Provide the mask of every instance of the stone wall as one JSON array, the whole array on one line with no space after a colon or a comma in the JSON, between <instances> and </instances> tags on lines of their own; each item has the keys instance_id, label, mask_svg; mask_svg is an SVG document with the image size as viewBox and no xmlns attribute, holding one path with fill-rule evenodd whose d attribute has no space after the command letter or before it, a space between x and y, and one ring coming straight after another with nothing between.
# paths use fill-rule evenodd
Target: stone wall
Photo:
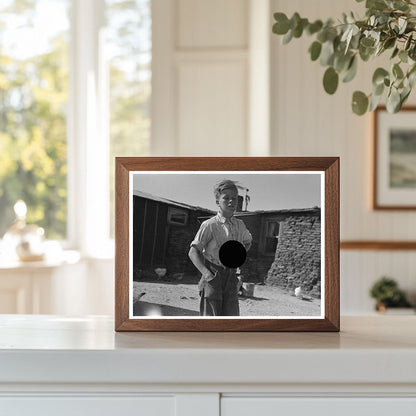
<instances>
[{"instance_id":1,"label":"stone wall","mask_svg":"<svg viewBox=\"0 0 416 416\"><path fill-rule=\"evenodd\" d=\"M321 229L320 210L319 208L305 212L297 211L288 214L285 220L281 224L279 240L274 261L268 273L267 284L275 285L292 292L298 286L302 287L302 292L320 298L321 270Z\"/></svg>"}]
</instances>

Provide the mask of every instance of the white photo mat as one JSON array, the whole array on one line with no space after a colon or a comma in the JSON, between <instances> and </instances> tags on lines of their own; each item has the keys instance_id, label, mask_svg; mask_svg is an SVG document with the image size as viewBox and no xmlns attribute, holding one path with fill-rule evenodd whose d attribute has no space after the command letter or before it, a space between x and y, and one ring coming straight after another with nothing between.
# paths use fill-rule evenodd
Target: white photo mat
<instances>
[{"instance_id":1,"label":"white photo mat","mask_svg":"<svg viewBox=\"0 0 416 416\"><path fill-rule=\"evenodd\" d=\"M398 113L394 114L389 113L383 108L377 110L375 114L374 157L374 209L416 209L416 109L407 108ZM396 152L392 141L401 135L404 141L410 142L407 147L414 148L414 152L404 151L400 152ZM405 179L398 183L395 172L403 170L402 176L406 175Z\"/></svg>"}]
</instances>

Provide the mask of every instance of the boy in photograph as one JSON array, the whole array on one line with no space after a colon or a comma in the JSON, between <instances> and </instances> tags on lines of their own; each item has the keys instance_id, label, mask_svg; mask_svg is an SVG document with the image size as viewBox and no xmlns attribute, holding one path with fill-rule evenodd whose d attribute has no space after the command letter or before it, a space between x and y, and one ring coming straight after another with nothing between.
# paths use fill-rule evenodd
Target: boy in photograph
<instances>
[{"instance_id":1,"label":"boy in photograph","mask_svg":"<svg viewBox=\"0 0 416 416\"><path fill-rule=\"evenodd\" d=\"M232 240L240 242L247 251L251 247L252 238L243 221L234 217L234 213L237 207L238 199L238 190L235 182L228 180L224 180L216 185L214 192L218 211L217 215L203 222L193 240L189 252L189 257L197 269L201 272L202 276L198 286L200 290L200 316L239 316L238 291L237 293L238 279L236 275L236 269L226 267L220 262L219 252L222 245L226 242Z\"/></svg>"}]
</instances>

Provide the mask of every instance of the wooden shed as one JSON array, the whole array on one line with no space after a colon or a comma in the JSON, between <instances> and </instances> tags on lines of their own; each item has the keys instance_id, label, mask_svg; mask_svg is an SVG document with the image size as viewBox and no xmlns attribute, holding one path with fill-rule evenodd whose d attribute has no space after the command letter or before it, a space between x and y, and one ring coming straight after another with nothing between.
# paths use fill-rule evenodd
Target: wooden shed
<instances>
[{"instance_id":1,"label":"wooden shed","mask_svg":"<svg viewBox=\"0 0 416 416\"><path fill-rule=\"evenodd\" d=\"M192 273L196 275L196 271L189 259L187 254L191 243L200 225L198 218L202 216L213 216L215 212L204 208L188 205L134 190L133 195L133 266L136 277L139 271L152 271L156 268L161 267L166 268L169 273Z\"/></svg>"}]
</instances>

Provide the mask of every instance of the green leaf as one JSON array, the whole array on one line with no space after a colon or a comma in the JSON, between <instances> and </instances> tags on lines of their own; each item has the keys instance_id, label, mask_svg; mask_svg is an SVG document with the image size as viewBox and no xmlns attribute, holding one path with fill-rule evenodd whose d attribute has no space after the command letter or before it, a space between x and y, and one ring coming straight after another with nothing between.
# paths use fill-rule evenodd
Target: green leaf
<instances>
[{"instance_id":1,"label":"green leaf","mask_svg":"<svg viewBox=\"0 0 416 416\"><path fill-rule=\"evenodd\" d=\"M320 20L316 20L316 21L310 24L309 25L306 29L306 32L310 35L311 35L318 32L322 29L323 25L323 22Z\"/></svg>"},{"instance_id":2,"label":"green leaf","mask_svg":"<svg viewBox=\"0 0 416 416\"><path fill-rule=\"evenodd\" d=\"M389 74L389 72L383 68L378 68L374 71L372 79L373 86L378 86L376 85L384 84L384 80Z\"/></svg>"},{"instance_id":3,"label":"green leaf","mask_svg":"<svg viewBox=\"0 0 416 416\"><path fill-rule=\"evenodd\" d=\"M373 38L369 37L362 37L359 44L359 53L362 60L366 62L367 61L373 56L376 50L375 47L375 41Z\"/></svg>"},{"instance_id":4,"label":"green leaf","mask_svg":"<svg viewBox=\"0 0 416 416\"><path fill-rule=\"evenodd\" d=\"M314 41L309 48L309 51L311 56L311 60L314 61L318 59L321 52L322 46L322 45L320 42L316 41Z\"/></svg>"},{"instance_id":5,"label":"green leaf","mask_svg":"<svg viewBox=\"0 0 416 416\"><path fill-rule=\"evenodd\" d=\"M331 40L331 32L329 27L324 26L317 34L317 40L323 43L329 40Z\"/></svg>"},{"instance_id":6,"label":"green leaf","mask_svg":"<svg viewBox=\"0 0 416 416\"><path fill-rule=\"evenodd\" d=\"M409 57L413 60L416 60L416 45L414 45L409 48L408 53Z\"/></svg>"},{"instance_id":7,"label":"green leaf","mask_svg":"<svg viewBox=\"0 0 416 416\"><path fill-rule=\"evenodd\" d=\"M400 90L402 90L403 89L405 85L404 80L400 81L400 82L395 84L395 87Z\"/></svg>"},{"instance_id":8,"label":"green leaf","mask_svg":"<svg viewBox=\"0 0 416 416\"><path fill-rule=\"evenodd\" d=\"M416 76L416 64L412 64L414 65L408 70L406 75L409 83L409 88L412 89L414 84L415 84Z\"/></svg>"},{"instance_id":9,"label":"green leaf","mask_svg":"<svg viewBox=\"0 0 416 416\"><path fill-rule=\"evenodd\" d=\"M401 99L399 91L396 88L392 87L390 93L387 98L386 105L388 112L392 113L396 113L400 108L400 103Z\"/></svg>"},{"instance_id":10,"label":"green leaf","mask_svg":"<svg viewBox=\"0 0 416 416\"><path fill-rule=\"evenodd\" d=\"M273 33L280 35L286 34L289 30L290 28L289 24L289 20L285 14L280 12L274 14L274 18L276 22L273 26Z\"/></svg>"},{"instance_id":11,"label":"green leaf","mask_svg":"<svg viewBox=\"0 0 416 416\"><path fill-rule=\"evenodd\" d=\"M301 37L303 32L304 28L306 28L308 24L308 20L306 19L299 19L296 26L293 30L293 35L296 39L297 38Z\"/></svg>"},{"instance_id":12,"label":"green leaf","mask_svg":"<svg viewBox=\"0 0 416 416\"><path fill-rule=\"evenodd\" d=\"M380 102L382 97L382 95L377 95L371 94L370 99L369 105L369 109L368 109L370 112L376 109Z\"/></svg>"},{"instance_id":13,"label":"green leaf","mask_svg":"<svg viewBox=\"0 0 416 416\"><path fill-rule=\"evenodd\" d=\"M385 42L383 44L384 49L388 49L393 47L396 43L396 38L394 37L390 37L392 38L387 38Z\"/></svg>"},{"instance_id":14,"label":"green leaf","mask_svg":"<svg viewBox=\"0 0 416 416\"><path fill-rule=\"evenodd\" d=\"M399 52L399 48L395 47L393 52L390 58L390 59L394 59L398 54Z\"/></svg>"},{"instance_id":15,"label":"green leaf","mask_svg":"<svg viewBox=\"0 0 416 416\"><path fill-rule=\"evenodd\" d=\"M394 64L392 68L392 72L395 78L400 79L402 79L404 75L404 74L399 64Z\"/></svg>"},{"instance_id":16,"label":"green leaf","mask_svg":"<svg viewBox=\"0 0 416 416\"><path fill-rule=\"evenodd\" d=\"M396 36L397 35L399 34L399 27L398 23L394 20L391 20L389 24L390 29L392 29L392 30Z\"/></svg>"},{"instance_id":17,"label":"green leaf","mask_svg":"<svg viewBox=\"0 0 416 416\"><path fill-rule=\"evenodd\" d=\"M326 92L331 95L335 93L337 89L338 85L339 76L338 74L333 67L328 67L324 74L323 81L323 85Z\"/></svg>"},{"instance_id":18,"label":"green leaf","mask_svg":"<svg viewBox=\"0 0 416 416\"><path fill-rule=\"evenodd\" d=\"M367 0L365 8L370 9L383 10L387 8L388 6L385 0Z\"/></svg>"},{"instance_id":19,"label":"green leaf","mask_svg":"<svg viewBox=\"0 0 416 416\"><path fill-rule=\"evenodd\" d=\"M352 109L355 114L360 115L364 115L367 110L369 103L368 97L362 92L360 91L356 91L353 93L352 102Z\"/></svg>"},{"instance_id":20,"label":"green leaf","mask_svg":"<svg viewBox=\"0 0 416 416\"><path fill-rule=\"evenodd\" d=\"M337 30L333 27L329 27L327 30L327 37L329 41L333 41L339 36Z\"/></svg>"},{"instance_id":21,"label":"green leaf","mask_svg":"<svg viewBox=\"0 0 416 416\"><path fill-rule=\"evenodd\" d=\"M375 41L375 46L379 44L380 40L381 34L380 32L375 30L371 30L370 33L371 38Z\"/></svg>"},{"instance_id":22,"label":"green leaf","mask_svg":"<svg viewBox=\"0 0 416 416\"><path fill-rule=\"evenodd\" d=\"M293 30L289 30L284 36L283 35L282 42L284 45L289 43L292 40L293 36Z\"/></svg>"},{"instance_id":23,"label":"green leaf","mask_svg":"<svg viewBox=\"0 0 416 416\"><path fill-rule=\"evenodd\" d=\"M350 82L355 76L357 72L357 60L355 54L351 59L347 70L344 74L342 80L345 83Z\"/></svg>"},{"instance_id":24,"label":"green leaf","mask_svg":"<svg viewBox=\"0 0 416 416\"><path fill-rule=\"evenodd\" d=\"M404 49L407 50L408 50L410 46L413 39L413 33L411 33L408 37L405 44Z\"/></svg>"},{"instance_id":25,"label":"green leaf","mask_svg":"<svg viewBox=\"0 0 416 416\"><path fill-rule=\"evenodd\" d=\"M353 24L345 31L341 39L341 41L345 41L346 42L345 53L348 51L350 44L351 41L353 37L354 36L359 33L359 28L354 24Z\"/></svg>"},{"instance_id":26,"label":"green leaf","mask_svg":"<svg viewBox=\"0 0 416 416\"><path fill-rule=\"evenodd\" d=\"M334 49L333 42L331 41L326 41L322 46L322 48L320 56L320 64L323 66L327 66L332 65L332 64L334 60Z\"/></svg>"},{"instance_id":27,"label":"green leaf","mask_svg":"<svg viewBox=\"0 0 416 416\"><path fill-rule=\"evenodd\" d=\"M407 75L409 76L415 74L416 74L416 64L413 64L411 68L408 70Z\"/></svg>"},{"instance_id":28,"label":"green leaf","mask_svg":"<svg viewBox=\"0 0 416 416\"><path fill-rule=\"evenodd\" d=\"M327 32L324 28L323 30L319 31L316 38L319 42L324 43L326 42L328 38L327 36Z\"/></svg>"},{"instance_id":29,"label":"green leaf","mask_svg":"<svg viewBox=\"0 0 416 416\"><path fill-rule=\"evenodd\" d=\"M358 49L360 41L362 35L360 31L357 35L353 36L353 37L350 44L350 49L354 49L354 50Z\"/></svg>"},{"instance_id":30,"label":"green leaf","mask_svg":"<svg viewBox=\"0 0 416 416\"><path fill-rule=\"evenodd\" d=\"M398 23L399 33L400 35L404 33L406 29L407 25L407 19L401 16L401 17L398 18Z\"/></svg>"},{"instance_id":31,"label":"green leaf","mask_svg":"<svg viewBox=\"0 0 416 416\"><path fill-rule=\"evenodd\" d=\"M390 15L387 13L382 13L384 14L379 14L377 17L378 24L383 25L387 24L390 19Z\"/></svg>"},{"instance_id":32,"label":"green leaf","mask_svg":"<svg viewBox=\"0 0 416 416\"><path fill-rule=\"evenodd\" d=\"M341 43L341 39L340 36L337 36L333 41L334 52L335 50L336 52L339 48L339 52L340 51L344 53L344 52L342 49L344 48L340 47Z\"/></svg>"},{"instance_id":33,"label":"green leaf","mask_svg":"<svg viewBox=\"0 0 416 416\"><path fill-rule=\"evenodd\" d=\"M383 94L385 87L384 83L374 86L373 87L373 95L380 96Z\"/></svg>"},{"instance_id":34,"label":"green leaf","mask_svg":"<svg viewBox=\"0 0 416 416\"><path fill-rule=\"evenodd\" d=\"M409 87L411 91L412 90L416 79L416 74L414 73L410 74L408 76Z\"/></svg>"},{"instance_id":35,"label":"green leaf","mask_svg":"<svg viewBox=\"0 0 416 416\"><path fill-rule=\"evenodd\" d=\"M407 63L408 61L408 54L406 50L401 50L398 55L400 60L404 63Z\"/></svg>"},{"instance_id":36,"label":"green leaf","mask_svg":"<svg viewBox=\"0 0 416 416\"><path fill-rule=\"evenodd\" d=\"M347 23L352 24L354 24L356 20L354 15L353 12L350 12L350 14L346 16L346 19Z\"/></svg>"},{"instance_id":37,"label":"green leaf","mask_svg":"<svg viewBox=\"0 0 416 416\"><path fill-rule=\"evenodd\" d=\"M301 25L300 21L293 31L293 36L296 38L300 38L302 34L303 30L302 23Z\"/></svg>"},{"instance_id":38,"label":"green leaf","mask_svg":"<svg viewBox=\"0 0 416 416\"><path fill-rule=\"evenodd\" d=\"M335 54L334 61L334 65L335 70L341 73L345 70L347 70L350 65L350 62L352 57L351 52L346 55L342 54L341 55L339 51Z\"/></svg>"},{"instance_id":39,"label":"green leaf","mask_svg":"<svg viewBox=\"0 0 416 416\"><path fill-rule=\"evenodd\" d=\"M367 48L360 44L359 49L359 54L361 58L364 62L367 62L370 58L370 57L374 55L375 51L375 48Z\"/></svg>"},{"instance_id":40,"label":"green leaf","mask_svg":"<svg viewBox=\"0 0 416 416\"><path fill-rule=\"evenodd\" d=\"M373 38L369 37L363 37L360 42L360 46L362 46L366 48L370 48L374 47L375 43L375 40Z\"/></svg>"},{"instance_id":41,"label":"green leaf","mask_svg":"<svg viewBox=\"0 0 416 416\"><path fill-rule=\"evenodd\" d=\"M297 26L301 20L299 13L295 12L292 16L290 20L290 29L294 30Z\"/></svg>"},{"instance_id":42,"label":"green leaf","mask_svg":"<svg viewBox=\"0 0 416 416\"><path fill-rule=\"evenodd\" d=\"M402 11L406 11L410 8L401 0L395 0L393 3L393 8Z\"/></svg>"},{"instance_id":43,"label":"green leaf","mask_svg":"<svg viewBox=\"0 0 416 416\"><path fill-rule=\"evenodd\" d=\"M400 106L399 108L400 110L403 104L407 99L410 94L411 90L412 89L408 88L404 90L403 91L400 95Z\"/></svg>"},{"instance_id":44,"label":"green leaf","mask_svg":"<svg viewBox=\"0 0 416 416\"><path fill-rule=\"evenodd\" d=\"M375 51L375 55L378 56L380 55L385 51L384 46L382 43L379 43Z\"/></svg>"}]
</instances>

